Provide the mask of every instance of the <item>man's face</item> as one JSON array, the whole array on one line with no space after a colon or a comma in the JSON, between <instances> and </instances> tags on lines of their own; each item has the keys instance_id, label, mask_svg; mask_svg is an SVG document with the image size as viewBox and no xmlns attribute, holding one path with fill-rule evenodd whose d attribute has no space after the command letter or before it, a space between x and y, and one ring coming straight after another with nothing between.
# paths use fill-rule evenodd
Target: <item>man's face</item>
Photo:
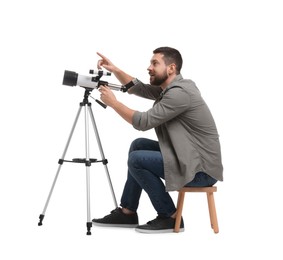
<instances>
[{"instance_id":1,"label":"man's face","mask_svg":"<svg viewBox=\"0 0 283 260\"><path fill-rule=\"evenodd\" d=\"M150 84L153 85L159 86L163 84L168 78L168 74L167 70L168 68L165 63L163 59L163 54L157 53L158 54L154 54L150 62L150 65L147 70L149 71L150 79Z\"/></svg>"}]
</instances>

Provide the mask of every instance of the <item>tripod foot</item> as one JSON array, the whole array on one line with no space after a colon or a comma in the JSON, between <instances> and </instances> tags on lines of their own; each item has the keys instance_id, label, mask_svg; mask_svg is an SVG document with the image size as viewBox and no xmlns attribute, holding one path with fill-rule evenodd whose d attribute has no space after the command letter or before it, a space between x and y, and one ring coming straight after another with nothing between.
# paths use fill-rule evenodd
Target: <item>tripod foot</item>
<instances>
[{"instance_id":1,"label":"tripod foot","mask_svg":"<svg viewBox=\"0 0 283 260\"><path fill-rule=\"evenodd\" d=\"M87 235L91 235L91 231L90 231L92 226L92 222L87 222L86 226L87 224L87 234L86 232Z\"/></svg>"},{"instance_id":2,"label":"tripod foot","mask_svg":"<svg viewBox=\"0 0 283 260\"><path fill-rule=\"evenodd\" d=\"M42 213L39 217L39 221L38 226L41 226L42 224L43 218L44 220L44 215Z\"/></svg>"}]
</instances>

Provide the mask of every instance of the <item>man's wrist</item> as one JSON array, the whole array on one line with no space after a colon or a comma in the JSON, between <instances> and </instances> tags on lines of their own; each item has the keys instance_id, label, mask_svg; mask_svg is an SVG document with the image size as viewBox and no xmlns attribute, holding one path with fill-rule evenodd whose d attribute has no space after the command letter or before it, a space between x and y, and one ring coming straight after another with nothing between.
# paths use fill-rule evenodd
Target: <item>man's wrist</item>
<instances>
[{"instance_id":1,"label":"man's wrist","mask_svg":"<svg viewBox=\"0 0 283 260\"><path fill-rule=\"evenodd\" d=\"M118 100L115 100L111 105L110 107L114 109L115 110L117 110L121 104Z\"/></svg>"}]
</instances>

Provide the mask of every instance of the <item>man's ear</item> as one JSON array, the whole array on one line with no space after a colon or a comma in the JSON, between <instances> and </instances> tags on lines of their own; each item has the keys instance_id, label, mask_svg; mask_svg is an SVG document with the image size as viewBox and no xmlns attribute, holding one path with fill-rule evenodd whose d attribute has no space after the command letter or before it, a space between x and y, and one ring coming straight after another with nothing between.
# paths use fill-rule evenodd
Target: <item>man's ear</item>
<instances>
[{"instance_id":1,"label":"man's ear","mask_svg":"<svg viewBox=\"0 0 283 260\"><path fill-rule=\"evenodd\" d=\"M173 63L169 65L169 67L168 71L169 75L174 74L172 73L176 73L176 65Z\"/></svg>"}]
</instances>

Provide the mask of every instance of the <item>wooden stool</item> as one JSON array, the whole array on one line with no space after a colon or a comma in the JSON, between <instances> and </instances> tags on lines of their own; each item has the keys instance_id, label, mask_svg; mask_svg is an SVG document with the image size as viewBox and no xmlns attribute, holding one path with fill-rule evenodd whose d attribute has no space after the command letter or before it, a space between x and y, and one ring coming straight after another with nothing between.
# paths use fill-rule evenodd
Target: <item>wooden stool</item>
<instances>
[{"instance_id":1,"label":"wooden stool","mask_svg":"<svg viewBox=\"0 0 283 260\"><path fill-rule=\"evenodd\" d=\"M214 195L213 193L217 191L217 187L213 186L211 187L185 187L178 191L177 209L176 214L176 220L175 224L174 231L178 233L180 229L181 220L183 207L185 194L187 192L206 192L207 196L208 205L209 213L210 217L211 227L214 231L214 233L218 233L220 231L219 230L216 211L214 199Z\"/></svg>"}]
</instances>

